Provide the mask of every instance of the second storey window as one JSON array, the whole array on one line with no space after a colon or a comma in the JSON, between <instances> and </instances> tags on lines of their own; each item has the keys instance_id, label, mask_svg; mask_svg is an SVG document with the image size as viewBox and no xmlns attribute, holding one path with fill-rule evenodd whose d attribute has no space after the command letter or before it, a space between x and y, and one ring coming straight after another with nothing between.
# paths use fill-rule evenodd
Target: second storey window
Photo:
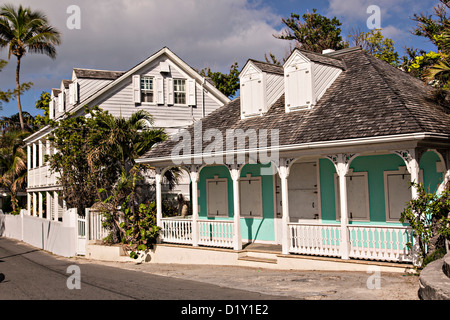
<instances>
[{"instance_id":1,"label":"second storey window","mask_svg":"<svg viewBox=\"0 0 450 320\"><path fill-rule=\"evenodd\" d=\"M153 102L153 78L151 77L141 77L141 101L144 102Z\"/></svg>"},{"instance_id":2,"label":"second storey window","mask_svg":"<svg viewBox=\"0 0 450 320\"><path fill-rule=\"evenodd\" d=\"M182 79L174 79L173 84L174 82L174 103L177 104L186 104L186 80Z\"/></svg>"}]
</instances>

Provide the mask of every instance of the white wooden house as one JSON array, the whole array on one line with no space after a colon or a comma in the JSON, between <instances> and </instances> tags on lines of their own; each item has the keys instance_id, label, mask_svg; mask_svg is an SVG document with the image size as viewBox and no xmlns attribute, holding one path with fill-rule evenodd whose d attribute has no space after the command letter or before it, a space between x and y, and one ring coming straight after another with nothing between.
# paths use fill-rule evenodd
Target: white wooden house
<instances>
[{"instance_id":1,"label":"white wooden house","mask_svg":"<svg viewBox=\"0 0 450 320\"><path fill-rule=\"evenodd\" d=\"M415 255L407 248L407 242L413 241L408 224L399 222L400 215L407 202L418 194L409 182L422 182L429 191L438 192L450 178L450 117L443 108L432 100L432 89L417 79L368 54L359 47L321 54L295 49L282 67L249 59L241 72L240 96L208 116L199 123L188 128L178 140L163 142L138 161L156 166L158 224L162 229L161 242L188 245L195 247L224 247L239 252L246 243L259 243L279 246L281 256L300 254L397 262L412 262ZM169 167L180 164L191 177L193 215L187 219L165 218L161 203L161 176ZM260 133L270 136L262 145ZM214 136L222 145L211 142L210 136ZM228 134L238 132L229 139Z\"/></svg>"},{"instance_id":2,"label":"white wooden house","mask_svg":"<svg viewBox=\"0 0 450 320\"><path fill-rule=\"evenodd\" d=\"M64 118L67 112L78 115L83 115L85 106L97 106L115 116L127 117L139 110L146 110L154 117L154 128L164 128L169 135L173 134L199 120L230 101L230 100L203 77L169 49L165 47L127 71L93 70L74 67L71 80L62 80L60 86L51 90L51 99L49 108L50 118L56 120ZM61 196L57 174L52 174L44 160L44 156L57 152L46 138L51 131L51 127L45 127L26 139L28 155L28 180L27 197L29 214L51 220L61 220L63 216L64 202Z\"/></svg>"}]
</instances>

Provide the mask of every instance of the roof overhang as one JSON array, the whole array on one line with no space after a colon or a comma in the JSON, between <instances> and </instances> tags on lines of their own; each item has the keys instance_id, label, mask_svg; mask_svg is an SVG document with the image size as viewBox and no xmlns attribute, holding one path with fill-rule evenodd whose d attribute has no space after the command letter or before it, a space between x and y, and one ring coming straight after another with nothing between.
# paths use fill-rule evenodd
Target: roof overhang
<instances>
[{"instance_id":1,"label":"roof overhang","mask_svg":"<svg viewBox=\"0 0 450 320\"><path fill-rule=\"evenodd\" d=\"M450 135L446 134L430 133L415 133L396 135L350 139L329 141L305 143L264 148L236 150L220 152L214 154L213 158L221 157L245 155L260 152L267 154L276 151L280 154L283 153L314 151L319 153L322 151L333 150L345 148L362 148L369 150L370 146L391 144L392 145L400 143L409 143L409 147L417 147L421 141L428 141L433 144L433 147L442 146L450 147ZM211 157L211 155L199 154L152 158L141 158L136 160L137 163L155 164L162 163L198 163L207 157Z\"/></svg>"}]
</instances>

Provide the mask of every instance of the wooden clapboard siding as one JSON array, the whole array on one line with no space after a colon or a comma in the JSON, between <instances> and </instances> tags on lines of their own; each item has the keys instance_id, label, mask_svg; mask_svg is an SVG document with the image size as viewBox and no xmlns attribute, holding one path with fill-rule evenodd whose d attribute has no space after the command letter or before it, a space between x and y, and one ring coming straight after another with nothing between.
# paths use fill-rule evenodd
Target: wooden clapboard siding
<instances>
[{"instance_id":1,"label":"wooden clapboard siding","mask_svg":"<svg viewBox=\"0 0 450 320\"><path fill-rule=\"evenodd\" d=\"M341 69L326 65L321 64L313 63L313 72L314 76L313 81L314 91L316 95L316 101L318 101L329 87L336 79L340 75L342 71Z\"/></svg>"},{"instance_id":2,"label":"wooden clapboard siding","mask_svg":"<svg viewBox=\"0 0 450 320\"><path fill-rule=\"evenodd\" d=\"M77 81L79 88L79 101L82 101L87 98L91 96L99 90L104 87L108 84L112 82L112 80L94 79L86 79L80 78L82 79L77 79Z\"/></svg>"},{"instance_id":3,"label":"wooden clapboard siding","mask_svg":"<svg viewBox=\"0 0 450 320\"><path fill-rule=\"evenodd\" d=\"M281 96L284 91L284 79L283 75L273 74L268 73L266 77L267 81L266 90L267 88L267 103L269 107Z\"/></svg>"},{"instance_id":4,"label":"wooden clapboard siding","mask_svg":"<svg viewBox=\"0 0 450 320\"><path fill-rule=\"evenodd\" d=\"M135 104L133 98L133 89L132 76L130 76L90 103L91 106L97 105L104 110L108 111L114 116L128 117L139 110L144 110L150 113L154 118L156 126L178 128L187 126L195 120L200 120L203 116L203 107L205 116L218 108L222 105L213 98L209 92L202 93L202 87L200 83L196 83L196 106L180 105L168 105L168 98L169 94L168 79L186 79L186 85L189 77L183 70L170 60L163 56L143 68L137 73L141 76L149 76L154 78L163 77L164 104L150 103L143 102L139 104ZM83 91L84 97L87 97L87 92L96 92L107 84L107 82L100 83L93 81L82 81L80 84L80 92ZM170 67L170 73L160 73L160 62L167 62ZM154 86L154 96L156 101L156 86Z\"/></svg>"}]
</instances>

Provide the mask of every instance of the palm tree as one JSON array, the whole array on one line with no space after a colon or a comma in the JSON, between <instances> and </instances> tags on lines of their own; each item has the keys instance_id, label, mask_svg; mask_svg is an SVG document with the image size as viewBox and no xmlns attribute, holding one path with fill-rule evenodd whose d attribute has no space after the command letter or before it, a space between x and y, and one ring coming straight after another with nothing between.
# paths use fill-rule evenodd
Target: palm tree
<instances>
[{"instance_id":1,"label":"palm tree","mask_svg":"<svg viewBox=\"0 0 450 320\"><path fill-rule=\"evenodd\" d=\"M18 107L21 128L23 129L24 127L20 97L21 93L20 78L20 74L21 60L26 53L35 53L44 54L55 60L56 56L56 50L55 46L61 44L60 32L53 27L49 25L46 15L40 11L34 11L29 8L25 8L21 5L17 8L11 4L5 4L0 9L0 48L8 47L8 59L13 55L17 57L16 74L16 96Z\"/></svg>"},{"instance_id":2,"label":"palm tree","mask_svg":"<svg viewBox=\"0 0 450 320\"><path fill-rule=\"evenodd\" d=\"M0 141L0 187L3 187L7 189L11 196L11 203L13 212L15 212L17 208L17 192L25 189L27 182L27 152L26 152L24 140L31 133L20 130L11 130L2 134Z\"/></svg>"},{"instance_id":3,"label":"palm tree","mask_svg":"<svg viewBox=\"0 0 450 320\"><path fill-rule=\"evenodd\" d=\"M136 164L135 160L142 156L156 144L168 139L163 129L156 129L152 127L153 119L151 115L141 110L133 114L129 118L115 117L106 112L97 113L93 127L94 133L89 142L92 147L89 156L89 162L100 164L103 172L108 171L114 182L108 189L102 188L108 196L108 200L103 203L104 207L99 210L105 214L110 225L112 241L117 242L126 234L120 224L120 217L119 207L126 203L133 215L136 213L135 208L143 200L136 197L142 196L140 192L136 192L137 188L149 189L149 185L145 185L143 173L150 166L140 164ZM177 176L177 170L168 170L165 176L168 181L174 184Z\"/></svg>"}]
</instances>

